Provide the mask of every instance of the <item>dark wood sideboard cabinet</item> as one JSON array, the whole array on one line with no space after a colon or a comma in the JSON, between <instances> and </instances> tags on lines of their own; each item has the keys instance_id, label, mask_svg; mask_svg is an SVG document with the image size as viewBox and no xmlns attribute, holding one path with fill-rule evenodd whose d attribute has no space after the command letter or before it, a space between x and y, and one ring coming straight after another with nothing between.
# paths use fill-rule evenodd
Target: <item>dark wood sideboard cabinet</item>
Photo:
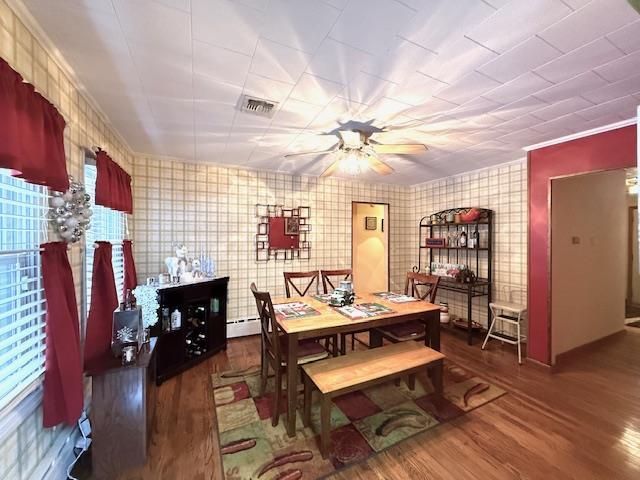
<instances>
[{"instance_id":1,"label":"dark wood sideboard cabinet","mask_svg":"<svg viewBox=\"0 0 640 480\"><path fill-rule=\"evenodd\" d=\"M93 362L86 374L92 378L92 396L90 414L92 429L92 443L91 447L92 465L92 479L101 480L113 480L126 470L145 464L155 412L156 398L155 374L154 370L157 341L151 338L150 343L144 344L134 363L126 366L121 365L121 359L108 355L99 361Z\"/></svg>"},{"instance_id":2,"label":"dark wood sideboard cabinet","mask_svg":"<svg viewBox=\"0 0 640 480\"><path fill-rule=\"evenodd\" d=\"M151 335L157 337L156 354L156 381L157 385L199 363L227 347L227 311L228 277L222 277L181 284L159 287L160 321L151 330ZM180 314L181 319L179 328L171 328L171 315L177 310Z\"/></svg>"}]
</instances>

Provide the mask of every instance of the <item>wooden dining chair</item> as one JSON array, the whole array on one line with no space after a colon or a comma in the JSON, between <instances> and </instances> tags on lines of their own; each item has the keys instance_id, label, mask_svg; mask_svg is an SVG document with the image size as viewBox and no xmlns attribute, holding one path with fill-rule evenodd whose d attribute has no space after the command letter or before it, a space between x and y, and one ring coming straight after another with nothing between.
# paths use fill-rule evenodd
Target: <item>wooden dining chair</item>
<instances>
[{"instance_id":1,"label":"wooden dining chair","mask_svg":"<svg viewBox=\"0 0 640 480\"><path fill-rule=\"evenodd\" d=\"M283 272L285 283L285 289L287 298L292 298L291 289L298 295L292 295L304 297L308 294L313 295L319 294L319 271L310 271L308 272ZM325 340L325 348L331 351L334 356L338 354L338 346L337 335L331 335L333 336L319 338L313 340ZM298 287L294 281L296 279L301 279L305 280L302 286Z\"/></svg>"},{"instance_id":2,"label":"wooden dining chair","mask_svg":"<svg viewBox=\"0 0 640 480\"><path fill-rule=\"evenodd\" d=\"M283 272L287 299L291 297L291 287L297 295L302 297L308 294L316 295L319 294L319 271L310 271L308 272ZM304 284L306 287L301 286L300 289L294 282L295 279L301 279L305 280Z\"/></svg>"},{"instance_id":3,"label":"wooden dining chair","mask_svg":"<svg viewBox=\"0 0 640 480\"><path fill-rule=\"evenodd\" d=\"M255 299L261 325L261 373L260 396L265 394L270 367L275 372L275 385L272 404L272 425L276 426L279 421L283 393L282 384L282 379L287 367L287 347L286 337L281 331L276 321L275 313L270 294L258 291L256 286L253 282L250 287ZM330 354L321 344L314 339L299 341L297 362L298 366L311 362L327 358ZM287 388L297 388L297 385L287 385Z\"/></svg>"},{"instance_id":4,"label":"wooden dining chair","mask_svg":"<svg viewBox=\"0 0 640 480\"><path fill-rule=\"evenodd\" d=\"M351 269L336 269L334 270L320 270L320 275L322 280L323 290L324 294L328 294L335 290L337 284L339 287L339 282L345 280L353 280L353 274ZM351 336L351 350L355 350L355 339L356 341L355 333L350 333L348 334L342 333L340 336L340 352L342 355L346 354L347 337ZM367 332L370 330L363 330L363 332ZM335 282L335 286L333 282ZM355 332L360 333L362 332Z\"/></svg>"},{"instance_id":5,"label":"wooden dining chair","mask_svg":"<svg viewBox=\"0 0 640 480\"><path fill-rule=\"evenodd\" d=\"M404 294L413 296L431 303L435 303L436 296L440 278L439 276L422 274L413 272L407 272L406 276ZM425 324L417 320L400 324L377 328L372 331L374 335L378 335L394 343L411 340L423 340L425 336Z\"/></svg>"}]
</instances>

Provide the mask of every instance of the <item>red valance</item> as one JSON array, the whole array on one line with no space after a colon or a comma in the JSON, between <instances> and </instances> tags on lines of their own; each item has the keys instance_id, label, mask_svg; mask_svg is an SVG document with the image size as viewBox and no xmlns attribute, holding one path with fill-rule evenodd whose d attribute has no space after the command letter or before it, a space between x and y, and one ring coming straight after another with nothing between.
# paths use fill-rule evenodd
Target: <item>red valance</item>
<instances>
[{"instance_id":1,"label":"red valance","mask_svg":"<svg viewBox=\"0 0 640 480\"><path fill-rule=\"evenodd\" d=\"M30 183L41 184L58 191L66 191L69 185L64 147L64 136L65 120L55 107L34 89L33 85L24 82L21 76L0 57L0 168L12 169L12 175L22 178Z\"/></svg>"},{"instance_id":2,"label":"red valance","mask_svg":"<svg viewBox=\"0 0 640 480\"><path fill-rule=\"evenodd\" d=\"M111 159L107 153L103 151L98 151L96 160L97 171L95 203L116 210L131 214L133 211L133 204L131 186L131 176L115 162Z\"/></svg>"},{"instance_id":3,"label":"red valance","mask_svg":"<svg viewBox=\"0 0 640 480\"><path fill-rule=\"evenodd\" d=\"M45 327L46 331L46 354L43 394L43 422L45 427L52 427L62 422L73 425L80 416L83 406L83 387L78 316L74 282L67 254L67 245L63 242L54 242L41 245L43 284L47 306Z\"/></svg>"}]
</instances>

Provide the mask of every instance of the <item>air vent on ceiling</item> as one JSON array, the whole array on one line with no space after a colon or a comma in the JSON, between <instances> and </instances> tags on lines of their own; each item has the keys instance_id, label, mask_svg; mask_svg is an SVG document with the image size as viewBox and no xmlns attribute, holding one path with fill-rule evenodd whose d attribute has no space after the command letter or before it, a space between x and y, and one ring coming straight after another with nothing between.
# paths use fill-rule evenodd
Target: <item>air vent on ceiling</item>
<instances>
[{"instance_id":1,"label":"air vent on ceiling","mask_svg":"<svg viewBox=\"0 0 640 480\"><path fill-rule=\"evenodd\" d=\"M240 100L240 110L246 112L268 117L272 117L277 108L277 102L275 102L246 95L243 95Z\"/></svg>"}]
</instances>

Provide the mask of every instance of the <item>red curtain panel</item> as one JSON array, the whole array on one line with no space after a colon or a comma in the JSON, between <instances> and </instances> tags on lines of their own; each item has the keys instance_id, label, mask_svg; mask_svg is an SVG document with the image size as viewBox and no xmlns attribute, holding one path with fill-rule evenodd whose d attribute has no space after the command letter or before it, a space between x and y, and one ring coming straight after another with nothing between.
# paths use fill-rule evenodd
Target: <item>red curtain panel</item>
<instances>
[{"instance_id":1,"label":"red curtain panel","mask_svg":"<svg viewBox=\"0 0 640 480\"><path fill-rule=\"evenodd\" d=\"M131 240L124 240L123 243L124 267L124 279L123 298L127 298L125 297L127 290L134 290L137 285L137 274L134 260L132 250L132 244Z\"/></svg>"},{"instance_id":2,"label":"red curtain panel","mask_svg":"<svg viewBox=\"0 0 640 480\"><path fill-rule=\"evenodd\" d=\"M112 261L112 246L110 242L98 241L94 254L91 295L91 302L87 322L84 355L84 365L86 370L99 363L104 356L111 356L112 318L113 311L117 308L118 304Z\"/></svg>"},{"instance_id":3,"label":"red curtain panel","mask_svg":"<svg viewBox=\"0 0 640 480\"><path fill-rule=\"evenodd\" d=\"M67 254L67 244L62 242L43 243L41 252L43 283L47 305L46 318L46 354L43 396L43 422L45 427L52 427L63 422L72 426L79 417L83 407L83 385L78 314L73 277Z\"/></svg>"},{"instance_id":4,"label":"red curtain panel","mask_svg":"<svg viewBox=\"0 0 640 480\"><path fill-rule=\"evenodd\" d=\"M131 186L131 176L116 163L111 158L105 151L98 151L96 162L97 168L96 191L95 200L96 204L127 213L133 213L133 206Z\"/></svg>"},{"instance_id":5,"label":"red curtain panel","mask_svg":"<svg viewBox=\"0 0 640 480\"><path fill-rule=\"evenodd\" d=\"M34 89L33 85L23 82L22 77L0 58L0 168L12 169L12 175L22 178L30 183L41 184L59 191L65 191L69 186L64 147L64 136L65 120L55 107Z\"/></svg>"}]
</instances>

